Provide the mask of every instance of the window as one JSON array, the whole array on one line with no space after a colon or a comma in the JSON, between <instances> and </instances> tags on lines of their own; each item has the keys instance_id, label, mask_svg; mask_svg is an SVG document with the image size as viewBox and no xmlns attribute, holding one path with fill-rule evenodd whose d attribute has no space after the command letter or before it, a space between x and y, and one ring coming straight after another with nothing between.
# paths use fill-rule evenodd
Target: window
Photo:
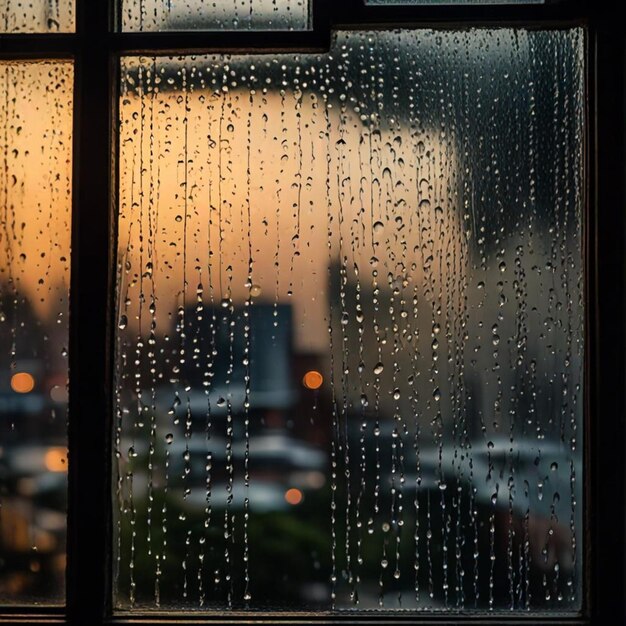
<instances>
[{"instance_id":1,"label":"window","mask_svg":"<svg viewBox=\"0 0 626 626\"><path fill-rule=\"evenodd\" d=\"M153 31L210 29L219 30L303 30L309 28L309 0L263 0L252 2L226 1L201 3L194 0L186 0L182 2L159 2L155 0L147 3L142 1L125 0L122 4L122 31Z\"/></svg>"},{"instance_id":2,"label":"window","mask_svg":"<svg viewBox=\"0 0 626 626\"><path fill-rule=\"evenodd\" d=\"M75 9L73 0L36 0L32 2L22 2L18 0L2 0L0 7L2 14L2 24L0 28L0 32L5 33L69 33L75 31Z\"/></svg>"},{"instance_id":3,"label":"window","mask_svg":"<svg viewBox=\"0 0 626 626\"><path fill-rule=\"evenodd\" d=\"M0 584L3 601L14 603L63 603L64 597L67 470L68 289L69 285L72 146L72 111L73 67L69 61L2 61L0 68L3 99L0 106L3 134L2 207L2 259L0 263L0 315L2 356L0 410L2 434L2 491Z\"/></svg>"},{"instance_id":4,"label":"window","mask_svg":"<svg viewBox=\"0 0 626 626\"><path fill-rule=\"evenodd\" d=\"M255 608L534 610L580 610L582 558L579 539L582 462L583 293L582 250L583 33L476 30L440 33L418 30L335 32L329 54L123 58L121 71L116 442L118 461L117 596L120 607L241 606ZM495 148L503 132L517 140L501 152ZM320 375L320 388L310 390L306 371ZM274 578L267 585L262 569L272 561ZM281 527L284 553L270 541Z\"/></svg>"},{"instance_id":5,"label":"window","mask_svg":"<svg viewBox=\"0 0 626 626\"><path fill-rule=\"evenodd\" d=\"M623 612L624 544L622 253L614 238L623 234L623 40L605 12L577 2L511 3L501 6L433 6L442 3L190 2L182 3L119 2L119 6L81 2L73 6L7 4L2 41L3 213L9 358L2 449L2 603L12 621L63 620L73 624L164 620L299 619L496 621L511 618L597 624ZM36 400L46 393L31 434L24 418L16 429L17 400ZM22 544L7 552L9 532L17 542L16 510L30 511ZM49 483L62 495L68 476L67 567L63 495L51 509ZM36 446L46 469L22 472ZM67 458L64 431L68 356L69 402Z\"/></svg>"}]
</instances>

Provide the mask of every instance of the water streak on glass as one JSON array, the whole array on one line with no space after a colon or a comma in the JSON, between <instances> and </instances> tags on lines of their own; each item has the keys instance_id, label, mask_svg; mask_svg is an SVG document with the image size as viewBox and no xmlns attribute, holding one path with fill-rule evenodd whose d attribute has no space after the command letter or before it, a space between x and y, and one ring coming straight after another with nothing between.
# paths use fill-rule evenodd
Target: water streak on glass
<instances>
[{"instance_id":1,"label":"water streak on glass","mask_svg":"<svg viewBox=\"0 0 626 626\"><path fill-rule=\"evenodd\" d=\"M461 31L339 32L328 54L125 58L122 62L116 363L115 592L118 609L352 610L576 612L581 608L582 562L581 528L583 325L582 217L583 201L583 36L581 31L476 30Z\"/></svg>"},{"instance_id":2,"label":"water streak on glass","mask_svg":"<svg viewBox=\"0 0 626 626\"><path fill-rule=\"evenodd\" d=\"M193 0L121 0L121 30L131 32L214 30L234 31L243 30L263 31L306 30L310 28L310 0L215 0L211 1Z\"/></svg>"},{"instance_id":3,"label":"water streak on glass","mask_svg":"<svg viewBox=\"0 0 626 626\"><path fill-rule=\"evenodd\" d=\"M0 604L63 604L65 595L65 554L66 538L68 343L72 139L73 65L69 62L47 61L9 61L0 64Z\"/></svg>"},{"instance_id":4,"label":"water streak on glass","mask_svg":"<svg viewBox=\"0 0 626 626\"><path fill-rule=\"evenodd\" d=\"M75 32L75 0L0 0L0 33L64 33Z\"/></svg>"}]
</instances>

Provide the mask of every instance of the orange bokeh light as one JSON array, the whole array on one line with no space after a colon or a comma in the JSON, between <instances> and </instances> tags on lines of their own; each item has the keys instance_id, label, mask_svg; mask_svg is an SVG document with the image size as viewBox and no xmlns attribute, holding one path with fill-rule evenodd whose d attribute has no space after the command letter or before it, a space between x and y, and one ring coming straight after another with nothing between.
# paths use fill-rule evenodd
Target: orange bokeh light
<instances>
[{"instance_id":1,"label":"orange bokeh light","mask_svg":"<svg viewBox=\"0 0 626 626\"><path fill-rule=\"evenodd\" d=\"M51 448L45 453L44 461L46 469L51 472L67 472L67 451L63 448Z\"/></svg>"},{"instance_id":2,"label":"orange bokeh light","mask_svg":"<svg viewBox=\"0 0 626 626\"><path fill-rule=\"evenodd\" d=\"M318 390L322 385L324 380L322 375L320 372L313 370L307 372L304 376L302 381L305 388L312 390Z\"/></svg>"},{"instance_id":3,"label":"orange bokeh light","mask_svg":"<svg viewBox=\"0 0 626 626\"><path fill-rule=\"evenodd\" d=\"M25 372L21 372L13 375L11 378L10 384L13 391L17 393L25 394L30 392L34 389L35 383L35 378L30 374Z\"/></svg>"},{"instance_id":4,"label":"orange bokeh light","mask_svg":"<svg viewBox=\"0 0 626 626\"><path fill-rule=\"evenodd\" d=\"M285 494L285 499L289 504L293 505L297 505L301 503L303 499L303 495L301 491L295 488L290 488Z\"/></svg>"}]
</instances>

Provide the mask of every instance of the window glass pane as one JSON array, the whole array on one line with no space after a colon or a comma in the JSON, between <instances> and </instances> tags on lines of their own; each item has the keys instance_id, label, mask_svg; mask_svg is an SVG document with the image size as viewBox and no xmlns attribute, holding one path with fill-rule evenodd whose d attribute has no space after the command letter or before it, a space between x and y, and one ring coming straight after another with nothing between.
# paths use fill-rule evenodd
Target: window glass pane
<instances>
[{"instance_id":1,"label":"window glass pane","mask_svg":"<svg viewBox=\"0 0 626 626\"><path fill-rule=\"evenodd\" d=\"M189 30L307 30L310 26L310 0L218 0L211 2L204 2L200 0L183 0L176 2L157 0L121 0L122 31L166 31Z\"/></svg>"},{"instance_id":2,"label":"window glass pane","mask_svg":"<svg viewBox=\"0 0 626 626\"><path fill-rule=\"evenodd\" d=\"M71 193L73 69L71 62L49 61L0 63L0 209L0 462L0 604L64 603L65 579L67 458L68 310Z\"/></svg>"},{"instance_id":3,"label":"window glass pane","mask_svg":"<svg viewBox=\"0 0 626 626\"><path fill-rule=\"evenodd\" d=\"M73 32L75 28L75 0L0 0L0 33L38 33L61 32Z\"/></svg>"},{"instance_id":4,"label":"window glass pane","mask_svg":"<svg viewBox=\"0 0 626 626\"><path fill-rule=\"evenodd\" d=\"M583 314L581 227L583 204L583 37L580 31L494 30L449 31L339 32L329 54L129 58L122 62L116 429L116 605L120 608L294 610L354 609L576 611L581 607L581 542Z\"/></svg>"}]
</instances>

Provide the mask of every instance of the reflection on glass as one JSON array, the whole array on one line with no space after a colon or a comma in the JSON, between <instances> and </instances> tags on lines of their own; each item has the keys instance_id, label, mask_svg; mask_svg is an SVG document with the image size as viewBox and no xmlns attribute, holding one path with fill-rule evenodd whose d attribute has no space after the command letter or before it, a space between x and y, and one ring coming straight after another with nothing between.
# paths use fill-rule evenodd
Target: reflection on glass
<instances>
[{"instance_id":1,"label":"reflection on glass","mask_svg":"<svg viewBox=\"0 0 626 626\"><path fill-rule=\"evenodd\" d=\"M74 32L75 28L75 0L0 0L0 33L50 33L59 32L63 33Z\"/></svg>"},{"instance_id":2,"label":"reflection on glass","mask_svg":"<svg viewBox=\"0 0 626 626\"><path fill-rule=\"evenodd\" d=\"M120 608L275 610L578 611L581 601L581 552L583 284L581 255L583 76L581 31L496 30L339 33L328 55L126 58L122 63L116 427L116 605Z\"/></svg>"},{"instance_id":3,"label":"reflection on glass","mask_svg":"<svg viewBox=\"0 0 626 626\"><path fill-rule=\"evenodd\" d=\"M223 30L227 31L250 30L307 30L310 26L310 0L220 0L209 2L198 0L181 0L176 2L159 0L121 0L122 31L162 31Z\"/></svg>"},{"instance_id":4,"label":"reflection on glass","mask_svg":"<svg viewBox=\"0 0 626 626\"><path fill-rule=\"evenodd\" d=\"M69 62L46 61L29 62L0 62L0 469L0 604L63 603L65 586L67 455L67 361L71 191L72 101L73 67Z\"/></svg>"}]
</instances>

